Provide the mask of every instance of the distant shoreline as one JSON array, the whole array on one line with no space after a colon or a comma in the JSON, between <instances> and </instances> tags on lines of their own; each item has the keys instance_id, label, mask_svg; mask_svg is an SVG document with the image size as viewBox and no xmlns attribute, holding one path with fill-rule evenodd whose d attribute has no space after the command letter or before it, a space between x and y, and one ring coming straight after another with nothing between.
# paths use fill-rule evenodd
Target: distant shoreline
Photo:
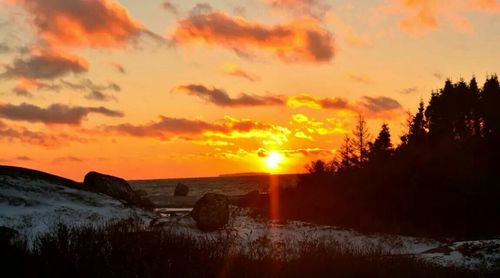
<instances>
[{"instance_id":1,"label":"distant shoreline","mask_svg":"<svg viewBox=\"0 0 500 278\"><path fill-rule=\"evenodd\" d=\"M247 172L243 173L238 173L222 174L217 177L233 177L250 176L268 176L272 175L270 173L262 172Z\"/></svg>"}]
</instances>

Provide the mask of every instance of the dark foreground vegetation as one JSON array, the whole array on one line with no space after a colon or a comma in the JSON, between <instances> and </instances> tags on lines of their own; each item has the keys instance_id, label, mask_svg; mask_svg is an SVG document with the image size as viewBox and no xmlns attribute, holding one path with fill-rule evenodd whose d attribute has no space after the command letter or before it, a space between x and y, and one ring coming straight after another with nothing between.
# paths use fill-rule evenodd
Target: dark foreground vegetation
<instances>
[{"instance_id":1,"label":"dark foreground vegetation","mask_svg":"<svg viewBox=\"0 0 500 278\"><path fill-rule=\"evenodd\" d=\"M302 243L298 257L286 261L278 260L264 244L254 244L248 253L235 252L229 236L223 232L218 236L201 240L163 230L147 229L133 222L123 222L102 228L82 227L76 228L59 225L50 233L40 236L35 240L32 249L28 248L26 242L20 239L9 242L5 241L0 243L0 264L3 277L185 277L321 277L325 276L350 277L473 277L479 275L486 277L495 277L499 272L475 273L470 271L441 267L420 261L412 257L396 256L384 256L378 253L373 254L359 253L334 245L327 246L319 242Z\"/></svg>"},{"instance_id":2,"label":"dark foreground vegetation","mask_svg":"<svg viewBox=\"0 0 500 278\"><path fill-rule=\"evenodd\" d=\"M368 133L365 122L361 116L352 137L347 136L337 158L331 162L315 161L308 166L310 173L301 177L297 189L281 192L281 216L350 227L365 231L376 231L437 237L480 238L500 235L500 148L500 88L497 76L490 76L480 89L474 77L469 83L462 81L455 83L448 80L442 89L433 93L428 105L421 102L417 113L409 117L407 133L402 136L400 145L393 147L389 127L385 123L374 141Z\"/></svg>"}]
</instances>

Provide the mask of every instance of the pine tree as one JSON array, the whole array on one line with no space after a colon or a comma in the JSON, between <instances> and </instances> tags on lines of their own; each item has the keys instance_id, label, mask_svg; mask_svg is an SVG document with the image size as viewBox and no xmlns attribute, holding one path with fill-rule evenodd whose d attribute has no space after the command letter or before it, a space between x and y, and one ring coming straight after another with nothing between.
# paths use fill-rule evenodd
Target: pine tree
<instances>
[{"instance_id":1,"label":"pine tree","mask_svg":"<svg viewBox=\"0 0 500 278\"><path fill-rule=\"evenodd\" d=\"M387 158L391 155L393 151L393 147L391 141L391 137L388 125L384 123L381 128L381 130L378 135L374 142L370 145L370 158L371 160L376 159L383 159Z\"/></svg>"},{"instance_id":2,"label":"pine tree","mask_svg":"<svg viewBox=\"0 0 500 278\"><path fill-rule=\"evenodd\" d=\"M353 132L354 137L353 142L354 147L357 153L358 163L360 165L366 162L368 158L368 154L370 135L367 127L366 122L361 114L358 117L358 121L356 126Z\"/></svg>"}]
</instances>

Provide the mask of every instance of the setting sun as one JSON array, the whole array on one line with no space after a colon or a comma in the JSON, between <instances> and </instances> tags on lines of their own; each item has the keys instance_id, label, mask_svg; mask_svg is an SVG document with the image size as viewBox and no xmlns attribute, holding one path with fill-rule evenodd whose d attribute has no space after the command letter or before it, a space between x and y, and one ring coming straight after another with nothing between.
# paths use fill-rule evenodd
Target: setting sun
<instances>
[{"instance_id":1,"label":"setting sun","mask_svg":"<svg viewBox=\"0 0 500 278\"><path fill-rule=\"evenodd\" d=\"M265 162L268 168L271 169L276 169L283 160L283 155L277 152L273 151L268 154L269 155L265 158Z\"/></svg>"}]
</instances>

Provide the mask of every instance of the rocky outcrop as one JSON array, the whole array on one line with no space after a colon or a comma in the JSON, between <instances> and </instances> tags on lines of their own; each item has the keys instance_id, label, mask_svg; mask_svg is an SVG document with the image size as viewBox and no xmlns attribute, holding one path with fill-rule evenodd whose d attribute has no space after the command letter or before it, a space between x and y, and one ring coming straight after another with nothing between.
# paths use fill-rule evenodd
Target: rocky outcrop
<instances>
[{"instance_id":1,"label":"rocky outcrop","mask_svg":"<svg viewBox=\"0 0 500 278\"><path fill-rule=\"evenodd\" d=\"M229 203L228 198L224 195L212 193L207 193L196 203L191 214L192 217L196 222L199 229L205 231L210 231L218 229L222 227L228 223L229 217Z\"/></svg>"},{"instance_id":2,"label":"rocky outcrop","mask_svg":"<svg viewBox=\"0 0 500 278\"><path fill-rule=\"evenodd\" d=\"M122 201L127 204L132 205L144 207L153 207L152 203L146 199L142 197L132 189L128 182L121 178L116 177L95 172L88 172L84 179L83 185L85 189L95 192L105 194L112 197Z\"/></svg>"},{"instance_id":3,"label":"rocky outcrop","mask_svg":"<svg viewBox=\"0 0 500 278\"><path fill-rule=\"evenodd\" d=\"M182 183L178 183L176 187L174 192L174 196L187 196L189 191L189 187L186 185Z\"/></svg>"}]
</instances>

